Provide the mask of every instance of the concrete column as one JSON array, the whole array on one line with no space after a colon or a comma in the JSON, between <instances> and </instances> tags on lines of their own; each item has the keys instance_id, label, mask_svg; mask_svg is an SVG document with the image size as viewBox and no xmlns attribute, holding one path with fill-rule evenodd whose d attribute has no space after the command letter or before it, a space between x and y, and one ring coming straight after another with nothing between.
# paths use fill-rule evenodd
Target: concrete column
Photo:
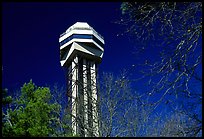
<instances>
[{"instance_id":1,"label":"concrete column","mask_svg":"<svg viewBox=\"0 0 204 139\"><path fill-rule=\"evenodd\" d=\"M91 62L91 70L90 68L91 72L91 83L92 99L92 104L93 108L92 106L93 120L93 132L94 136L99 136L99 128L98 117L97 104L96 106L97 102L97 95L96 80L96 64L93 62Z\"/></svg>"},{"instance_id":2,"label":"concrete column","mask_svg":"<svg viewBox=\"0 0 204 139\"><path fill-rule=\"evenodd\" d=\"M77 102L76 100L77 96L78 86L76 82L78 77L77 74L78 76L78 65L77 67L78 61L78 57L76 56L72 62L72 71L73 69L72 74L73 74L72 77L72 116L73 114L72 119L72 125L73 133L76 134L77 132L77 125L76 118L77 114L76 116L77 108Z\"/></svg>"},{"instance_id":3,"label":"concrete column","mask_svg":"<svg viewBox=\"0 0 204 139\"><path fill-rule=\"evenodd\" d=\"M85 130L84 128L85 133L85 137L89 136L88 135L88 130L87 132L88 124L88 101L87 92L88 94L87 89L87 64L86 59L83 59L83 78L84 92L84 126Z\"/></svg>"}]
</instances>

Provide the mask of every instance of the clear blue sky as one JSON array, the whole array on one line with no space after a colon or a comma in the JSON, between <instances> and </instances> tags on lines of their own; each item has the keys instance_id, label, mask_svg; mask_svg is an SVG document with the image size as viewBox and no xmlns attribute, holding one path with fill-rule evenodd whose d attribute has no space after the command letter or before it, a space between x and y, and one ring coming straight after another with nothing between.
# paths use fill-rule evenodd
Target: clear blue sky
<instances>
[{"instance_id":1,"label":"clear blue sky","mask_svg":"<svg viewBox=\"0 0 204 139\"><path fill-rule=\"evenodd\" d=\"M70 26L77 22L86 22L105 38L104 55L99 68L99 72L108 72L119 73L123 68L127 68L134 63L134 56L132 56L132 49L127 37L118 37L117 34L122 32L123 30L120 25L114 23L115 21L120 19L121 14L120 7L121 3L111 2L67 2L54 3L48 2L47 3L41 2L37 3L29 2L28 3L22 2L16 3L2 3L2 67L2 84L3 88L19 88L26 82L28 82L31 78L35 84L39 86L50 85L57 83L61 85L65 85L65 73L63 69L60 65L60 52L58 39L60 34L64 32Z\"/></svg>"}]
</instances>

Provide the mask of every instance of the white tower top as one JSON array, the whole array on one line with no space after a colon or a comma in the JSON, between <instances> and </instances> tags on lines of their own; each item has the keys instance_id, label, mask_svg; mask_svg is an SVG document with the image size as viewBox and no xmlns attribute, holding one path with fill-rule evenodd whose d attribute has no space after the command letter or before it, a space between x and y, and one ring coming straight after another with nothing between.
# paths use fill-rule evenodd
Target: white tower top
<instances>
[{"instance_id":1,"label":"white tower top","mask_svg":"<svg viewBox=\"0 0 204 139\"><path fill-rule=\"evenodd\" d=\"M100 62L103 55L104 50L103 45L104 47L104 38L98 33L89 25L85 22L76 22L76 23L67 29L64 33L60 35L59 41L60 45L60 53L61 57L60 58L61 66L65 66L67 63L68 65L75 54L79 53L83 56L90 59L95 59L96 62Z\"/></svg>"}]
</instances>

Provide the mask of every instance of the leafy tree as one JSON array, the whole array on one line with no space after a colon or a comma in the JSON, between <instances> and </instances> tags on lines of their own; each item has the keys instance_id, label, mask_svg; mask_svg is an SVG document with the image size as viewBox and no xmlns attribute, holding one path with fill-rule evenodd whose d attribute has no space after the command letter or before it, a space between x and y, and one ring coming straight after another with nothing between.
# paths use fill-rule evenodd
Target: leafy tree
<instances>
[{"instance_id":1,"label":"leafy tree","mask_svg":"<svg viewBox=\"0 0 204 139\"><path fill-rule=\"evenodd\" d=\"M59 132L59 126L61 125L65 126L65 125L60 119L60 113L61 106L56 102L52 102L51 100L52 96L49 88L45 87L37 87L30 79L30 82L26 84L26 82L21 89L21 94L19 98L15 100L11 108L6 109L6 112L2 111L2 116L3 114L2 121L3 125L2 128L2 132L3 136L32 136L38 137L47 136L61 136ZM4 99L3 104L7 102L11 102L10 96L9 96ZM71 133L66 133L67 136L71 136Z\"/></svg>"},{"instance_id":2,"label":"leafy tree","mask_svg":"<svg viewBox=\"0 0 204 139\"><path fill-rule=\"evenodd\" d=\"M51 88L52 96L52 101L58 103L61 107L60 112L58 114L60 118L59 120L58 118L59 126L58 124L58 129L56 130L54 135L52 136L66 137L79 136L77 135L73 135L72 132L73 132L71 126L71 112L69 108L71 108L68 106L68 102L66 90L64 87L60 87L59 85L55 84L53 88L52 90Z\"/></svg>"},{"instance_id":3,"label":"leafy tree","mask_svg":"<svg viewBox=\"0 0 204 139\"><path fill-rule=\"evenodd\" d=\"M12 101L12 97L10 96L8 96L8 91L7 93L8 89L3 89L2 92L2 103L3 105L7 105L11 103Z\"/></svg>"}]
</instances>

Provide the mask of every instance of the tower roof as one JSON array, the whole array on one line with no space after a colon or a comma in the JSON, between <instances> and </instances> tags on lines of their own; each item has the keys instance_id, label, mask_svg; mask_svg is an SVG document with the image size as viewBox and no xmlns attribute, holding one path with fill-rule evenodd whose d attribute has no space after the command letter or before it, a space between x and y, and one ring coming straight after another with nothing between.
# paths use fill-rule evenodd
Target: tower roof
<instances>
[{"instance_id":1,"label":"tower roof","mask_svg":"<svg viewBox=\"0 0 204 139\"><path fill-rule=\"evenodd\" d=\"M74 29L79 29L92 30L100 37L103 39L104 39L102 35L101 35L92 28L88 23L84 22L76 22L76 23L69 27L65 32L60 35L60 37L61 37L68 33Z\"/></svg>"},{"instance_id":2,"label":"tower roof","mask_svg":"<svg viewBox=\"0 0 204 139\"><path fill-rule=\"evenodd\" d=\"M67 33L73 29L74 28L85 28L89 29L91 27L87 24L89 23L83 22L77 22L74 24L66 30L66 34Z\"/></svg>"}]
</instances>

